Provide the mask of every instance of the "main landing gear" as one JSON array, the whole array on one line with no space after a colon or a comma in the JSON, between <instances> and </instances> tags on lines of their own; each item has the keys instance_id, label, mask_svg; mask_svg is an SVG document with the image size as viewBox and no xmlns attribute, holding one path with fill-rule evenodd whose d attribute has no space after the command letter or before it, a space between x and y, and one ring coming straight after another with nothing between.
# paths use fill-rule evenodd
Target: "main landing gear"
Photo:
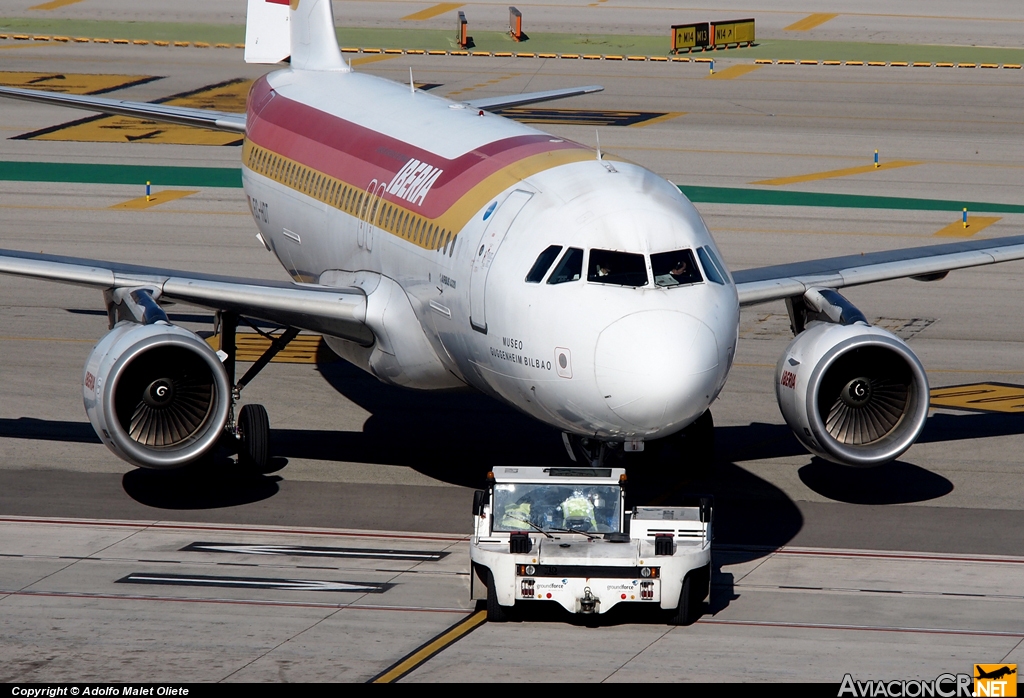
<instances>
[{"instance_id":1,"label":"main landing gear","mask_svg":"<svg viewBox=\"0 0 1024 698\"><path fill-rule=\"evenodd\" d=\"M223 362L232 390L232 405L225 430L235 438L239 464L247 469L259 472L265 471L270 459L269 438L269 418L265 408L258 404L247 404L241 407L236 421L233 408L239 402L242 389L282 350L297 336L299 329L287 328L277 336L262 331L257 327L234 312L224 311L217 314L217 330L219 328L221 350L227 355ZM272 343L269 347L239 380L235 383L236 347L236 332L239 321L243 321Z\"/></svg>"}]
</instances>

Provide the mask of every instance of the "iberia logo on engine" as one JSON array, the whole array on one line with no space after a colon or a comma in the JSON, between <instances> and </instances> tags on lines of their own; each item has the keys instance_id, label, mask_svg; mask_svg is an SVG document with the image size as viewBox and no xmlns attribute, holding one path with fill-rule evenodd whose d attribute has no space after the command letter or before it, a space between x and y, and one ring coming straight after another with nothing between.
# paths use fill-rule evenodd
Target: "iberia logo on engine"
<instances>
[{"instance_id":1,"label":"iberia logo on engine","mask_svg":"<svg viewBox=\"0 0 1024 698\"><path fill-rule=\"evenodd\" d=\"M795 388L796 377L794 373L788 370L784 370L780 379L781 385L788 388L793 389Z\"/></svg>"}]
</instances>

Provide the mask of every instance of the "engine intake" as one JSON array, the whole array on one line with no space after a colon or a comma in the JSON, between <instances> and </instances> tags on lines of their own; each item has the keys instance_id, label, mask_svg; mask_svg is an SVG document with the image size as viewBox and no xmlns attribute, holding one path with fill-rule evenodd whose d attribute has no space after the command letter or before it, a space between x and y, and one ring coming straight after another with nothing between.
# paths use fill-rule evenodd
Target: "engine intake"
<instances>
[{"instance_id":1,"label":"engine intake","mask_svg":"<svg viewBox=\"0 0 1024 698\"><path fill-rule=\"evenodd\" d=\"M118 325L97 344L87 362L84 377L84 400L87 414L98 436L116 455L135 465L160 469L180 467L199 458L215 445L226 423L230 406L230 388L226 373L217 355L204 341L188 330L161 322L144 326L127 322Z\"/></svg>"},{"instance_id":2,"label":"engine intake","mask_svg":"<svg viewBox=\"0 0 1024 698\"><path fill-rule=\"evenodd\" d=\"M822 323L814 325L797 336L787 348L777 366L775 387L779 406L786 421L803 445L816 455L839 464L864 467L878 465L899 457L915 442L924 427L929 405L928 379L919 360L904 342L887 331L861 323L846 325Z\"/></svg>"}]
</instances>

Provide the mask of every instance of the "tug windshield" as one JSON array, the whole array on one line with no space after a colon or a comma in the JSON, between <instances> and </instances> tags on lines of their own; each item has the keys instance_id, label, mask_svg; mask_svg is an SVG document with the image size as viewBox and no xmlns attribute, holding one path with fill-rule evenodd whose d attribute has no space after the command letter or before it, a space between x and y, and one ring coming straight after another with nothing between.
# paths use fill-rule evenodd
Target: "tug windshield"
<instances>
[{"instance_id":1,"label":"tug windshield","mask_svg":"<svg viewBox=\"0 0 1024 698\"><path fill-rule=\"evenodd\" d=\"M607 533L619 531L621 510L620 497L621 489L614 485L571 485L501 483L494 486L493 531L498 532L531 531L535 526L545 530L565 529L593 533Z\"/></svg>"}]
</instances>

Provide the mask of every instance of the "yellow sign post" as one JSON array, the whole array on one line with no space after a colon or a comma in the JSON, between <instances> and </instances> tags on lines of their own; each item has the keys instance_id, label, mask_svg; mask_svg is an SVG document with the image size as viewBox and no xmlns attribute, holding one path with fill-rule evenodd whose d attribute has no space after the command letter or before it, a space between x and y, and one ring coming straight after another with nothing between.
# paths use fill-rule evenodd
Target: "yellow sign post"
<instances>
[{"instance_id":1,"label":"yellow sign post","mask_svg":"<svg viewBox=\"0 0 1024 698\"><path fill-rule=\"evenodd\" d=\"M672 52L691 51L698 48L704 50L721 47L726 49L731 45L740 46L744 45L749 46L755 42L755 19L747 19L728 22L710 23L700 23L672 26Z\"/></svg>"}]
</instances>

